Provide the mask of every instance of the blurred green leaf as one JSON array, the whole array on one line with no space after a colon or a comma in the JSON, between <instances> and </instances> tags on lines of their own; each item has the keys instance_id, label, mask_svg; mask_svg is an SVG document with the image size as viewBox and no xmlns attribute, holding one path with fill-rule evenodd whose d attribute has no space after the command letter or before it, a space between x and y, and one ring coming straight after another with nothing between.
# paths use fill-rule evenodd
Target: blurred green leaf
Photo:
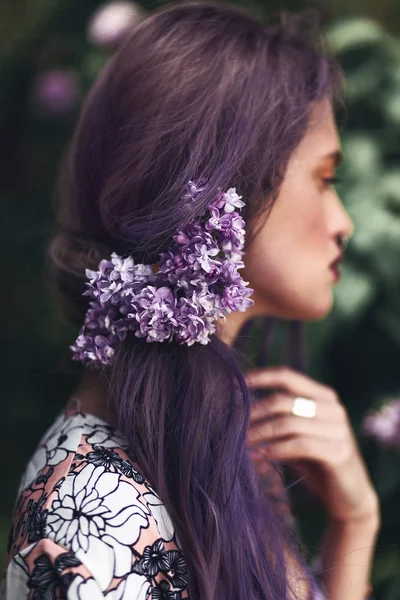
<instances>
[{"instance_id":1,"label":"blurred green leaf","mask_svg":"<svg viewBox=\"0 0 400 600\"><path fill-rule=\"evenodd\" d=\"M392 574L396 576L396 578L391 584L387 594L385 596L385 600L398 600L400 597L400 576L398 575L398 571Z\"/></svg>"},{"instance_id":2,"label":"blurred green leaf","mask_svg":"<svg viewBox=\"0 0 400 600\"><path fill-rule=\"evenodd\" d=\"M382 548L376 558L373 570L373 576L375 584L380 584L391 579L400 572L400 552L398 548L392 548Z\"/></svg>"},{"instance_id":3,"label":"blurred green leaf","mask_svg":"<svg viewBox=\"0 0 400 600\"><path fill-rule=\"evenodd\" d=\"M339 54L354 48L380 44L384 38L384 34L377 22L366 18L356 18L348 19L342 19L330 26L327 32L326 39L335 52Z\"/></svg>"},{"instance_id":4,"label":"blurred green leaf","mask_svg":"<svg viewBox=\"0 0 400 600\"><path fill-rule=\"evenodd\" d=\"M374 300L378 290L377 284L374 279L368 272L364 272L355 265L349 262L345 262L341 267L342 277L341 283L337 288L335 292L335 313L343 321L360 319L364 313Z\"/></svg>"},{"instance_id":5,"label":"blurred green leaf","mask_svg":"<svg viewBox=\"0 0 400 600\"><path fill-rule=\"evenodd\" d=\"M4 2L0 4L0 60L13 52L20 43L26 44L30 37L36 34L46 21L50 13L57 5L57 0L14 0L10 2Z\"/></svg>"},{"instance_id":6,"label":"blurred green leaf","mask_svg":"<svg viewBox=\"0 0 400 600\"><path fill-rule=\"evenodd\" d=\"M381 499L384 500L396 491L400 492L400 470L398 467L400 460L400 453L388 450L377 449L376 454L376 460L373 471L374 482Z\"/></svg>"}]
</instances>

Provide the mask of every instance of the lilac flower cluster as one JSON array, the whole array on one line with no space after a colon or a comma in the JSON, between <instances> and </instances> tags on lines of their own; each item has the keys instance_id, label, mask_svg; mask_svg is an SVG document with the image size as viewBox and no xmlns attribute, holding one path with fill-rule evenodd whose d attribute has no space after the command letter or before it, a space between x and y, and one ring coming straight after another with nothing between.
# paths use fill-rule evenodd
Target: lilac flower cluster
<instances>
[{"instance_id":1,"label":"lilac flower cluster","mask_svg":"<svg viewBox=\"0 0 400 600\"><path fill-rule=\"evenodd\" d=\"M112 365L116 346L131 332L149 342L159 342L175 340L182 344L208 343L210 335L215 332L215 320L233 311L244 311L254 303L249 297L253 292L237 271L245 265L242 261L245 231L245 224L239 213L244 204L234 187L226 192L219 191L215 199L209 203L208 211L172 237L174 241L168 250L160 254L158 263L153 265L135 264L132 257L122 257L113 252L110 260L101 260L98 271L86 270L88 289L83 293L91 298L90 305L78 337L71 347L74 359L93 366ZM190 180L182 200L186 202L195 202L207 183L203 179L195 182Z\"/></svg>"},{"instance_id":2,"label":"lilac flower cluster","mask_svg":"<svg viewBox=\"0 0 400 600\"><path fill-rule=\"evenodd\" d=\"M400 399L393 399L382 406L379 410L374 413L369 414L364 418L363 425L363 430L364 434L374 439L383 446L400 450Z\"/></svg>"}]
</instances>

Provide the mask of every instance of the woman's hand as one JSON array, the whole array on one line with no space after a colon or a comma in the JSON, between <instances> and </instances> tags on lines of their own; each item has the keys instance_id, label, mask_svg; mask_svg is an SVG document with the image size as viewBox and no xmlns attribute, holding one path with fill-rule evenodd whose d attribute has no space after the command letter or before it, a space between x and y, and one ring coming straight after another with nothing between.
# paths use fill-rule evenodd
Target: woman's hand
<instances>
[{"instance_id":1,"label":"woman's hand","mask_svg":"<svg viewBox=\"0 0 400 600\"><path fill-rule=\"evenodd\" d=\"M270 394L254 403L251 416L251 422L248 434L248 443L250 447L263 446L268 457L274 460L288 463L305 477L305 482L315 491L322 501L331 519L342 522L352 522L366 519L379 521L379 502L360 452L345 409L334 390L286 367L280 367L253 371L247 374L246 379L249 388L270 390ZM298 396L313 399L317 405L316 417L306 418L292 414L293 399Z\"/></svg>"}]
</instances>

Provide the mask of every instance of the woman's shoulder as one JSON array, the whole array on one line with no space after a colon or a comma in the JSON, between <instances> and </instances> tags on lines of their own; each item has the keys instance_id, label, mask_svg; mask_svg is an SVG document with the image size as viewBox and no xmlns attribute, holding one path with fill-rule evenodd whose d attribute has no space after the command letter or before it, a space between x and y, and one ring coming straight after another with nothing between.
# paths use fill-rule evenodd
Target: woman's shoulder
<instances>
[{"instance_id":1,"label":"woman's shoulder","mask_svg":"<svg viewBox=\"0 0 400 600\"><path fill-rule=\"evenodd\" d=\"M64 576L89 589L88 582L93 579L101 594L121 585L130 589L130 597L135 598L132 585L141 583L137 590L159 589L160 597L169 591L177 593L176 598L186 598L187 570L169 514L152 485L142 474L139 467L129 456L125 439L114 427L98 417L67 408L43 437L26 470L19 491L10 538L7 580L15 579L15 571L26 574L29 590L38 583L38 569L46 567L59 576L59 581L66 581ZM50 581L48 574L42 581ZM10 594L7 599L17 597Z\"/></svg>"},{"instance_id":2,"label":"woman's shoulder","mask_svg":"<svg viewBox=\"0 0 400 600\"><path fill-rule=\"evenodd\" d=\"M27 464L19 486L18 494L31 487L34 483L39 484L47 483L48 478L54 479L54 475L66 476L73 463L79 447L84 441L93 446L99 445L107 447L120 447L126 449L127 445L124 439L114 427L99 417L81 411L70 401L43 435L38 444L36 449Z\"/></svg>"}]
</instances>

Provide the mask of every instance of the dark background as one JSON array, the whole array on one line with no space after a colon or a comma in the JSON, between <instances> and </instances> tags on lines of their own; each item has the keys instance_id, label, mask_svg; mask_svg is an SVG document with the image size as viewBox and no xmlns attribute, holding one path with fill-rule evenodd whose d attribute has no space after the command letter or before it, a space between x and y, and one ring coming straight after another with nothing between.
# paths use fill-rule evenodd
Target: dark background
<instances>
[{"instance_id":1,"label":"dark background","mask_svg":"<svg viewBox=\"0 0 400 600\"><path fill-rule=\"evenodd\" d=\"M78 332L63 322L51 302L44 267L45 249L53 228L54 186L59 162L86 92L115 46L106 39L107 19L102 21L103 33L94 34L94 12L103 4L94 0L0 0L0 188L1 208L0 261L3 275L0 314L2 318L0 432L0 561L4 555L13 503L22 469L42 434L68 398L78 374L69 361L68 345L73 342ZM400 396L400 39L400 2L396 0L338 0L320 3L327 35L347 74L346 98L348 115L338 115L345 158L338 190L357 227L343 270L343 279L336 292L336 308L326 321L307 327L308 370L310 374L335 387L348 408L382 504L383 522L373 572L376 599L396 600L400 599L400 453L380 446L360 435L362 419L373 406ZM312 550L322 525L309 496L299 494L295 503L306 545ZM298 0L283 2L258 0L244 5L265 15L279 8L298 9L312 4ZM135 5L137 17L164 3L144 1Z\"/></svg>"}]
</instances>

